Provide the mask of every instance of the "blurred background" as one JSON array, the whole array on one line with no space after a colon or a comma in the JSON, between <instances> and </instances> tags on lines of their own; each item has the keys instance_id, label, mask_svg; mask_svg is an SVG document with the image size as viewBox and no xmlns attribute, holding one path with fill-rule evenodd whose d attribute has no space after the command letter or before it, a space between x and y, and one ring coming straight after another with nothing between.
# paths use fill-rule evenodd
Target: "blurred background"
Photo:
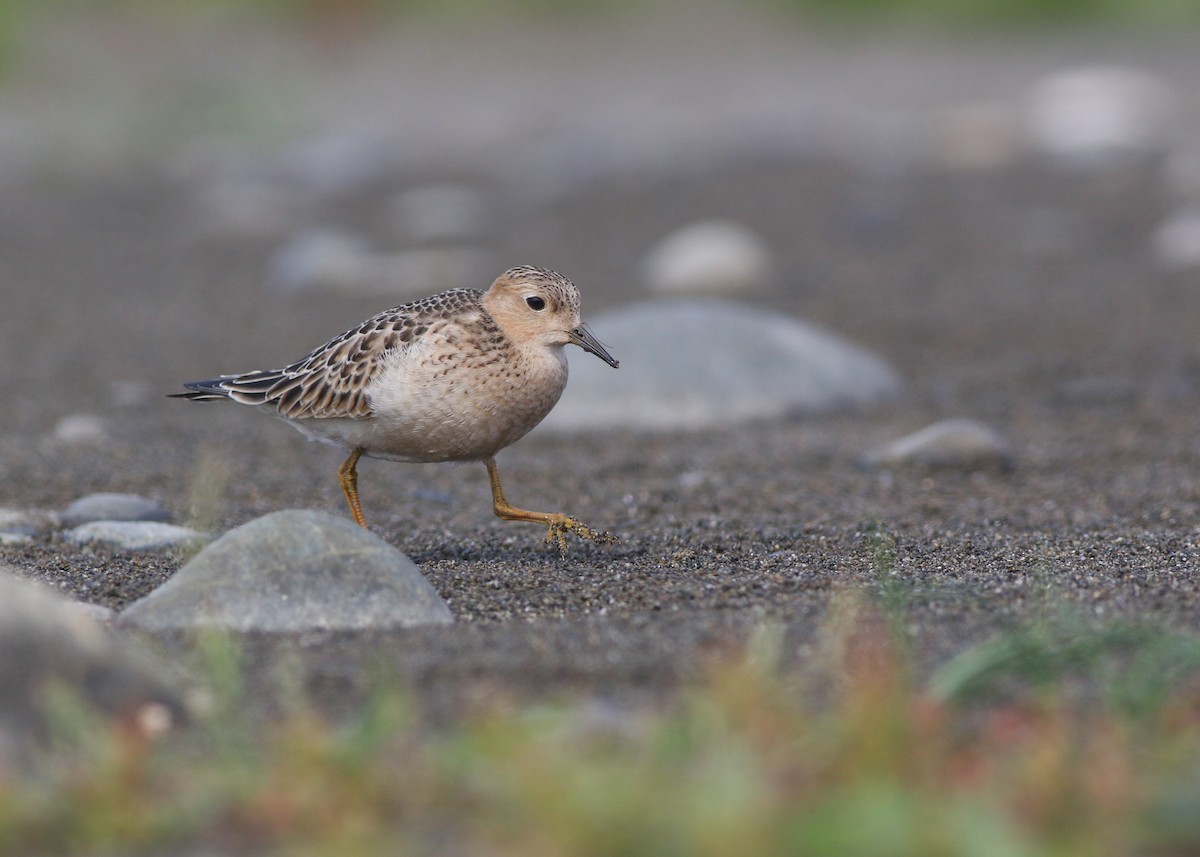
<instances>
[{"instance_id":1,"label":"blurred background","mask_svg":"<svg viewBox=\"0 0 1200 857\"><path fill-rule=\"evenodd\" d=\"M1188 369L1188 324L1172 329L1146 307L1195 275L1200 262L1200 3L1195 0L565 0L300 0L72 3L7 2L0 13L0 281L10 308L0 320L0 352L8 382L40 394L11 397L0 422L38 431L67 415L147 402L183 379L293 360L333 333L386 306L454 285L485 287L500 270L520 262L559 268L580 283L590 314L655 294L720 293L822 323L882 353L929 400L1049 383L1175 383ZM1014 399L969 402L974 413L1007 415Z\"/></svg>"}]
</instances>

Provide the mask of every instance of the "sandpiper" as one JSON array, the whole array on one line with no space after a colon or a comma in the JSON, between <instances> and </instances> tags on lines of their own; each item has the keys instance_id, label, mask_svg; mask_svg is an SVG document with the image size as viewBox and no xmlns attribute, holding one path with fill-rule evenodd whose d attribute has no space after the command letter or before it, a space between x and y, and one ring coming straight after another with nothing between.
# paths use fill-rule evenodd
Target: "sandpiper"
<instances>
[{"instance_id":1,"label":"sandpiper","mask_svg":"<svg viewBox=\"0 0 1200 857\"><path fill-rule=\"evenodd\" d=\"M487 291L467 289L450 290L379 313L281 369L234 374L183 384L190 391L171 395L201 401L229 399L278 416L310 438L349 450L337 473L354 521L366 527L357 489L357 463L362 456L409 462L483 461L488 471L495 514L504 520L540 522L548 527L547 538L565 551L567 531L589 540L609 541L613 538L563 513L534 512L514 507L505 499L495 461L497 452L520 439L545 417L561 397L569 372L563 346L574 343L617 369L619 365L579 319L580 293L568 278L549 270L524 265L504 272Z\"/></svg>"}]
</instances>

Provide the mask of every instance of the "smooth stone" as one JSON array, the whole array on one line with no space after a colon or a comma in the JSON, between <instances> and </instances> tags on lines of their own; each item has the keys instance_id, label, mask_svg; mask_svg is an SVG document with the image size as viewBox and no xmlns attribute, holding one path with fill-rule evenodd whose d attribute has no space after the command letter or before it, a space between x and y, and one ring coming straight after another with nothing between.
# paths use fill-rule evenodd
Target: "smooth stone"
<instances>
[{"instance_id":1,"label":"smooth stone","mask_svg":"<svg viewBox=\"0 0 1200 857\"><path fill-rule=\"evenodd\" d=\"M863 458L864 463L871 466L911 466L935 469L952 469L973 470L990 468L1008 470L1015 466L1015 458L1008 442L992 428L976 421L967 419L948 419L933 424L916 432L871 450Z\"/></svg>"},{"instance_id":2,"label":"smooth stone","mask_svg":"<svg viewBox=\"0 0 1200 857\"><path fill-rule=\"evenodd\" d=\"M57 422L51 432L53 440L65 445L74 446L98 446L107 443L110 439L107 422L101 417L90 414L72 414L64 417Z\"/></svg>"},{"instance_id":3,"label":"smooth stone","mask_svg":"<svg viewBox=\"0 0 1200 857\"><path fill-rule=\"evenodd\" d=\"M184 714L181 701L152 671L131 644L108 631L86 606L63 598L44 586L19 578L15 569L0 564L0 650L5 654L0 660L0 764L25 762L49 735L58 697L47 693L51 687L72 693L110 721L120 721L145 738L169 726Z\"/></svg>"},{"instance_id":4,"label":"smooth stone","mask_svg":"<svg viewBox=\"0 0 1200 857\"><path fill-rule=\"evenodd\" d=\"M72 502L61 514L61 520L64 526L73 527L95 521L169 521L171 517L169 512L158 502L140 495L128 493L101 492L87 495Z\"/></svg>"},{"instance_id":5,"label":"smooth stone","mask_svg":"<svg viewBox=\"0 0 1200 857\"><path fill-rule=\"evenodd\" d=\"M169 581L122 612L117 624L152 631L214 627L239 631L287 632L324 629L362 629L451 623L453 618L446 604L409 558L385 541L347 519L316 511L286 510L264 516L226 533L191 559Z\"/></svg>"},{"instance_id":6,"label":"smooth stone","mask_svg":"<svg viewBox=\"0 0 1200 857\"><path fill-rule=\"evenodd\" d=\"M562 399L538 430L562 432L621 429L677 430L735 425L751 421L866 407L896 398L903 387L899 376L883 359L831 332L778 313L716 298L677 298L639 303L589 319L589 327L622 364L616 371L592 355L570 352L570 380Z\"/></svg>"},{"instance_id":7,"label":"smooth stone","mask_svg":"<svg viewBox=\"0 0 1200 857\"><path fill-rule=\"evenodd\" d=\"M127 550L152 550L186 545L206 540L210 537L196 530L172 524L149 521L105 521L91 521L65 532L65 537L78 543L99 542Z\"/></svg>"},{"instance_id":8,"label":"smooth stone","mask_svg":"<svg viewBox=\"0 0 1200 857\"><path fill-rule=\"evenodd\" d=\"M20 543L62 527L61 517L56 513L48 510L24 510L0 507L0 543Z\"/></svg>"},{"instance_id":9,"label":"smooth stone","mask_svg":"<svg viewBox=\"0 0 1200 857\"><path fill-rule=\"evenodd\" d=\"M772 275L773 265L770 251L765 242L753 232L738 224L726 221L706 221L687 226L671 234L648 254L645 264L646 283L651 291L664 294L734 295L762 290L768 285Z\"/></svg>"},{"instance_id":10,"label":"smooth stone","mask_svg":"<svg viewBox=\"0 0 1200 857\"><path fill-rule=\"evenodd\" d=\"M1167 126L1177 107L1167 85L1158 77L1139 70L1119 67L1094 66L1063 71L1045 77L1035 85L1030 97L1027 116L1028 134L1035 148L1054 156L1082 162L1104 161L1116 156L1160 153L1167 148Z\"/></svg>"},{"instance_id":11,"label":"smooth stone","mask_svg":"<svg viewBox=\"0 0 1200 857\"><path fill-rule=\"evenodd\" d=\"M1200 267L1200 206L1174 212L1157 228L1153 236L1153 252L1155 260L1162 268L1174 271L1188 270Z\"/></svg>"},{"instance_id":12,"label":"smooth stone","mask_svg":"<svg viewBox=\"0 0 1200 857\"><path fill-rule=\"evenodd\" d=\"M966 172L982 172L998 170L1014 163L1021 154L1021 132L1019 115L1015 109L1003 103L975 103L958 105L947 109L938 116L936 132L940 159L948 168Z\"/></svg>"}]
</instances>

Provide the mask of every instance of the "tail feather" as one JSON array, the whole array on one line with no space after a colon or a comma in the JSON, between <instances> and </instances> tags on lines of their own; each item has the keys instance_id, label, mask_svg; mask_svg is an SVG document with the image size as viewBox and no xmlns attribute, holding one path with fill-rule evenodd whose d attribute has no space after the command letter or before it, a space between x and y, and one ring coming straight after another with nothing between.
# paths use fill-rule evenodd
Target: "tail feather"
<instances>
[{"instance_id":1,"label":"tail feather","mask_svg":"<svg viewBox=\"0 0 1200 857\"><path fill-rule=\"evenodd\" d=\"M211 393L196 391L167 394L167 397L176 398L180 398L195 401L214 401L228 399L227 395L223 393Z\"/></svg>"},{"instance_id":2,"label":"tail feather","mask_svg":"<svg viewBox=\"0 0 1200 857\"><path fill-rule=\"evenodd\" d=\"M196 401L212 401L228 399L247 404L261 404L265 402L272 389L284 377L280 371L256 371L243 374L222 376L218 378L184 383L184 387L188 388L188 392L168 394L168 396Z\"/></svg>"}]
</instances>

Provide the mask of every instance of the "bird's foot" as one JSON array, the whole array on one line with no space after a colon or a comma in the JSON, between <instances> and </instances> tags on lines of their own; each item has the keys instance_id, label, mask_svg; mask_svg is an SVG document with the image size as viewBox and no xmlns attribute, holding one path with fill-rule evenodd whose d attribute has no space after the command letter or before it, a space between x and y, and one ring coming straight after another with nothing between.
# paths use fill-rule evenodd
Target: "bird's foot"
<instances>
[{"instance_id":1,"label":"bird's foot","mask_svg":"<svg viewBox=\"0 0 1200 857\"><path fill-rule=\"evenodd\" d=\"M545 541L552 544L557 544L560 554L565 558L567 551L567 543L566 534L570 532L581 538L601 544L613 544L619 542L619 538L607 532L594 530L573 517L560 513L551 513L547 518L548 530Z\"/></svg>"}]
</instances>

